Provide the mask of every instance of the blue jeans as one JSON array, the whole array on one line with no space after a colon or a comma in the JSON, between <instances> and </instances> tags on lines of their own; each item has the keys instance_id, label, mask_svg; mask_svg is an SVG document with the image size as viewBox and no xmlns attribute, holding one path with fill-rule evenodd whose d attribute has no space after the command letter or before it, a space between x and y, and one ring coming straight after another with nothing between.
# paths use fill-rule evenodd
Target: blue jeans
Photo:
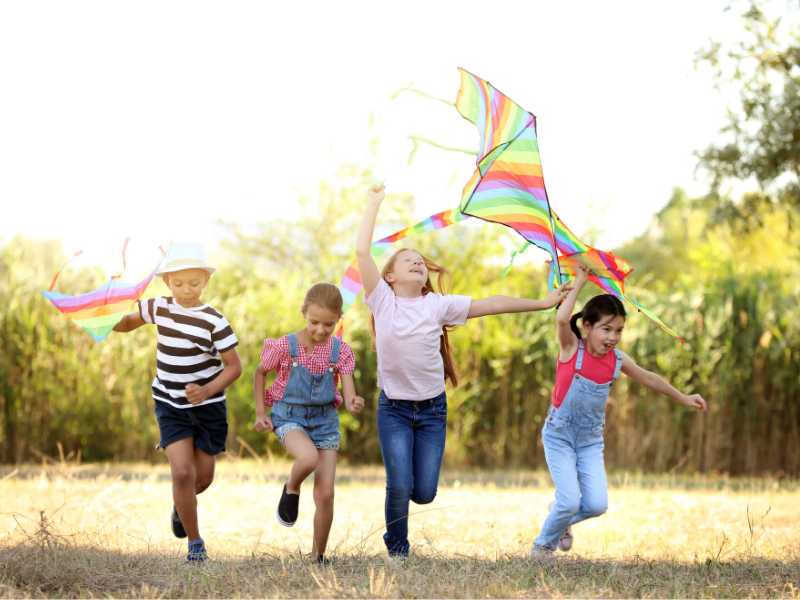
<instances>
[{"instance_id":1,"label":"blue jeans","mask_svg":"<svg viewBox=\"0 0 800 600\"><path fill-rule=\"evenodd\" d=\"M408 555L410 547L408 540L408 524L409 502L424 504L432 502L436 494L446 438L447 406L445 393L429 400L415 401L390 399L381 391L378 404L377 423L380 445L387 478L385 508L386 531L384 541L390 555Z\"/></svg>"}]
</instances>

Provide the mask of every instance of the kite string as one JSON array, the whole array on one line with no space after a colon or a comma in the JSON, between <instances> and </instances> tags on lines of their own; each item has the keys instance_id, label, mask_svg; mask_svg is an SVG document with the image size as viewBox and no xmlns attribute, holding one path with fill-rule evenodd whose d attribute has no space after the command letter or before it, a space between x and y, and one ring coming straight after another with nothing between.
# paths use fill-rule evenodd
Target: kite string
<instances>
[{"instance_id":1,"label":"kite string","mask_svg":"<svg viewBox=\"0 0 800 600\"><path fill-rule=\"evenodd\" d=\"M79 250L71 256L61 267L54 275L51 281L51 283L48 291L53 291L55 287L56 283L62 272L72 260L83 253L83 250Z\"/></svg>"}]
</instances>

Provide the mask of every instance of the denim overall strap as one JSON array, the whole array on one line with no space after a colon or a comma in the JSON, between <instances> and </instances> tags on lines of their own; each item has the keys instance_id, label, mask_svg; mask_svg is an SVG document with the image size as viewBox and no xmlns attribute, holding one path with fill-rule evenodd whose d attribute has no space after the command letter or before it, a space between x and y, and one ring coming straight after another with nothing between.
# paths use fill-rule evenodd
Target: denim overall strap
<instances>
[{"instance_id":1,"label":"denim overall strap","mask_svg":"<svg viewBox=\"0 0 800 600\"><path fill-rule=\"evenodd\" d=\"M329 361L329 371L333 372L337 363L339 359L341 347L341 343L339 338L333 335L332 340L332 346L331 353Z\"/></svg>"},{"instance_id":2,"label":"denim overall strap","mask_svg":"<svg viewBox=\"0 0 800 600\"><path fill-rule=\"evenodd\" d=\"M578 373L581 371L583 363L584 353L584 344L582 340L579 340L579 343L577 353L577 357L575 367L575 372Z\"/></svg>"},{"instance_id":3,"label":"denim overall strap","mask_svg":"<svg viewBox=\"0 0 800 600\"><path fill-rule=\"evenodd\" d=\"M616 360L614 372L612 381L616 381L619 376L621 372L622 364L622 353L619 349L614 349Z\"/></svg>"},{"instance_id":4,"label":"denim overall strap","mask_svg":"<svg viewBox=\"0 0 800 600\"><path fill-rule=\"evenodd\" d=\"M297 338L295 334L292 333L287 335L288 343L289 347L290 355L292 359L293 366L297 366L297 361L299 354L297 342Z\"/></svg>"}]
</instances>

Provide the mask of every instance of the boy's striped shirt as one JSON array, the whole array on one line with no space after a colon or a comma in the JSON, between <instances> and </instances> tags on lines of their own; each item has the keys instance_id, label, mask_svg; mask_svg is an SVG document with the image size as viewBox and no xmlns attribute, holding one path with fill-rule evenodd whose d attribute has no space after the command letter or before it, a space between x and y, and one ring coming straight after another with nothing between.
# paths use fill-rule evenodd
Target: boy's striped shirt
<instances>
[{"instance_id":1,"label":"boy's striped shirt","mask_svg":"<svg viewBox=\"0 0 800 600\"><path fill-rule=\"evenodd\" d=\"M208 305L189 308L182 307L171 297L159 297L138 301L139 313L145 323L157 325L156 375L152 383L152 393L155 400L165 402L177 408L189 408L226 400L224 389L199 404L193 405L186 400L185 388L188 383L204 385L217 377L224 367L219 354L235 347L239 343L230 325L223 315Z\"/></svg>"}]
</instances>

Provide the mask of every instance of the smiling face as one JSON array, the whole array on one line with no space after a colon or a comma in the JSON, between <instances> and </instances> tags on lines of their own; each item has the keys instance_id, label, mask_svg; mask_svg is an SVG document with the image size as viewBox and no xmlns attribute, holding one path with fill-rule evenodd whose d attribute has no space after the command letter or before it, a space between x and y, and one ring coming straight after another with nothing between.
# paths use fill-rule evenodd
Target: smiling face
<instances>
[{"instance_id":1,"label":"smiling face","mask_svg":"<svg viewBox=\"0 0 800 600\"><path fill-rule=\"evenodd\" d=\"M209 280L209 275L204 269L187 269L166 274L162 277L166 285L167 285L176 301L182 306L188 308L195 307L201 305L200 299L201 295Z\"/></svg>"},{"instance_id":2,"label":"smiling face","mask_svg":"<svg viewBox=\"0 0 800 600\"><path fill-rule=\"evenodd\" d=\"M585 321L583 323L584 330L586 334L586 341L589 352L593 355L598 356L602 356L614 349L620 340L625 323L625 317L617 315L604 315L595 324L590 324Z\"/></svg>"},{"instance_id":3,"label":"smiling face","mask_svg":"<svg viewBox=\"0 0 800 600\"><path fill-rule=\"evenodd\" d=\"M386 273L386 280L391 285L399 284L404 285L412 284L420 286L420 290L428 281L428 269L422 256L414 250L403 250L397 254L391 267L391 270Z\"/></svg>"},{"instance_id":4,"label":"smiling face","mask_svg":"<svg viewBox=\"0 0 800 600\"><path fill-rule=\"evenodd\" d=\"M306 333L314 345L325 343L333 333L340 318L340 313L311 302L303 313L306 321Z\"/></svg>"}]
</instances>

